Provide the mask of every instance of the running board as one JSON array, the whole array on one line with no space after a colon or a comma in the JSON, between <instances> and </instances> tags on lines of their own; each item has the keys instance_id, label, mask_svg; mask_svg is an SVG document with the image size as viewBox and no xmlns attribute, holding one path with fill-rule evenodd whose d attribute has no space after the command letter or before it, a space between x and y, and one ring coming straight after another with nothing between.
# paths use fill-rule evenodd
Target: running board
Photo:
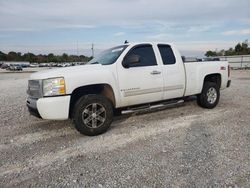
<instances>
[{"instance_id":1,"label":"running board","mask_svg":"<svg viewBox=\"0 0 250 188\"><path fill-rule=\"evenodd\" d=\"M127 114L139 112L149 110L157 109L162 108L169 107L183 103L184 103L184 100L177 100L179 101L168 102L152 105L149 104L149 105L137 107L126 109L128 110L124 110L120 113L124 114Z\"/></svg>"}]
</instances>

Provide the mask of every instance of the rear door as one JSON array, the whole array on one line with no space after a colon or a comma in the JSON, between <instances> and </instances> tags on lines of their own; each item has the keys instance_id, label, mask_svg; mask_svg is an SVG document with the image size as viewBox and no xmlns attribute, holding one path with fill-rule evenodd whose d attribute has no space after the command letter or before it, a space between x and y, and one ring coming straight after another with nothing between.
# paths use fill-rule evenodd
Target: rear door
<instances>
[{"instance_id":1,"label":"rear door","mask_svg":"<svg viewBox=\"0 0 250 188\"><path fill-rule=\"evenodd\" d=\"M185 88L185 72L183 63L178 52L177 51L175 52L170 45L162 44L158 44L157 46L161 57L162 63L163 64L162 69L164 77L164 84L163 91L164 89L164 94L163 98L165 99L169 99L181 97L183 96Z\"/></svg>"},{"instance_id":2,"label":"rear door","mask_svg":"<svg viewBox=\"0 0 250 188\"><path fill-rule=\"evenodd\" d=\"M140 59L139 63L133 64L128 67L130 68L125 68L122 63L117 66L118 72L119 86L122 98L122 106L128 106L132 105L145 103L162 100L163 98L163 76L161 68L157 63L155 53L151 44L144 44L135 46L131 49L129 51L125 56L123 61L126 61L127 57L131 55L137 55Z\"/></svg>"}]
</instances>

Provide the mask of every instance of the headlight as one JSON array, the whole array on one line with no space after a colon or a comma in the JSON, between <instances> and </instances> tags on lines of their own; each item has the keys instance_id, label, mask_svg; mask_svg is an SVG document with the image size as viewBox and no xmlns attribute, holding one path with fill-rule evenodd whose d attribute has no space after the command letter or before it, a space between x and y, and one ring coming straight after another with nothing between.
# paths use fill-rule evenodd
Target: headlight
<instances>
[{"instance_id":1,"label":"headlight","mask_svg":"<svg viewBox=\"0 0 250 188\"><path fill-rule=\"evenodd\" d=\"M43 80L43 96L47 96L64 95L65 93L65 83L64 78L60 77L61 78L52 78Z\"/></svg>"}]
</instances>

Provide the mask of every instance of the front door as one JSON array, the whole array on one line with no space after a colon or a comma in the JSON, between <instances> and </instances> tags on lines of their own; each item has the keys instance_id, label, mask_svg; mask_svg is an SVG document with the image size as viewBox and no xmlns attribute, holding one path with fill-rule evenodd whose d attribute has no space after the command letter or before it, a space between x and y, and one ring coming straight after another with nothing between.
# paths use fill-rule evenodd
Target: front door
<instances>
[{"instance_id":1,"label":"front door","mask_svg":"<svg viewBox=\"0 0 250 188\"><path fill-rule=\"evenodd\" d=\"M125 67L122 63L118 65L118 72L119 86L122 98L121 102L122 106L129 106L137 104L141 104L151 102L158 101L163 99L163 76L161 68L157 63L154 51L152 45L148 44L139 45L132 48L127 54L124 59L125 62L128 56L135 55L139 58L139 62L134 64L130 64L129 67Z\"/></svg>"}]
</instances>

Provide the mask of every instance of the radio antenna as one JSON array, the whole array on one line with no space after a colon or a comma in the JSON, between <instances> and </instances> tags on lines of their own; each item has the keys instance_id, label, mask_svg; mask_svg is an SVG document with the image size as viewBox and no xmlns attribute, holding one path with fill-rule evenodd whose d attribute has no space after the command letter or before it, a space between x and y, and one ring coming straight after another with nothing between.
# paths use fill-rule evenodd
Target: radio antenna
<instances>
[{"instance_id":1,"label":"radio antenna","mask_svg":"<svg viewBox=\"0 0 250 188\"><path fill-rule=\"evenodd\" d=\"M92 48L91 46L92 53L92 57L94 57L94 44L92 42Z\"/></svg>"}]
</instances>

